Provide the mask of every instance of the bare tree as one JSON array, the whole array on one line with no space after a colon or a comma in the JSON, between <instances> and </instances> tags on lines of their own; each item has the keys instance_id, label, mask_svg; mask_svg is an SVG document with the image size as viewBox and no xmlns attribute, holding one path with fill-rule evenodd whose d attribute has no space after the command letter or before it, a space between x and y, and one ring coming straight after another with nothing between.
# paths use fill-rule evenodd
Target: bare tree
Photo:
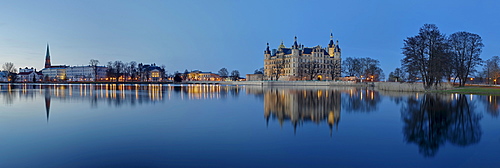
<instances>
[{"instance_id":1,"label":"bare tree","mask_svg":"<svg viewBox=\"0 0 500 168\"><path fill-rule=\"evenodd\" d=\"M332 80L334 80L338 77L341 77L342 75L342 67L341 60L331 60L334 61L330 64L328 64L330 71L330 75L331 73Z\"/></svg>"},{"instance_id":2,"label":"bare tree","mask_svg":"<svg viewBox=\"0 0 500 168\"><path fill-rule=\"evenodd\" d=\"M304 73L310 80L314 80L319 73L320 69L319 66L321 65L315 61L311 61L303 63L303 67Z\"/></svg>"},{"instance_id":3,"label":"bare tree","mask_svg":"<svg viewBox=\"0 0 500 168\"><path fill-rule=\"evenodd\" d=\"M228 70L225 68L221 68L218 72L218 74L222 77L227 77L229 74Z\"/></svg>"},{"instance_id":4,"label":"bare tree","mask_svg":"<svg viewBox=\"0 0 500 168\"><path fill-rule=\"evenodd\" d=\"M256 69L254 72L254 74L264 74L264 68L263 67L259 69Z\"/></svg>"},{"instance_id":5,"label":"bare tree","mask_svg":"<svg viewBox=\"0 0 500 168\"><path fill-rule=\"evenodd\" d=\"M135 77L136 79L138 75L137 74L137 62L133 61L132 60L129 64L128 62L128 67L127 67L130 74L131 78L135 80Z\"/></svg>"},{"instance_id":6,"label":"bare tree","mask_svg":"<svg viewBox=\"0 0 500 168\"><path fill-rule=\"evenodd\" d=\"M473 72L476 66L481 64L481 58L479 57L482 51L482 48L484 45L480 36L476 34L471 33L462 31L463 32L457 32L449 36L449 43L451 48L454 68L454 72L456 73L456 76L459 80L460 86L464 86L467 80L469 75Z\"/></svg>"},{"instance_id":7,"label":"bare tree","mask_svg":"<svg viewBox=\"0 0 500 168\"><path fill-rule=\"evenodd\" d=\"M236 81L237 80L240 78L240 74L238 70L234 70L231 72L231 76L232 80Z\"/></svg>"},{"instance_id":8,"label":"bare tree","mask_svg":"<svg viewBox=\"0 0 500 168\"><path fill-rule=\"evenodd\" d=\"M16 71L17 73L17 70L15 66L14 67L14 63L10 62L7 62L2 65L2 69L7 72L8 81L13 82L16 80L17 76Z\"/></svg>"},{"instance_id":9,"label":"bare tree","mask_svg":"<svg viewBox=\"0 0 500 168\"><path fill-rule=\"evenodd\" d=\"M405 55L402 61L402 67L410 73L419 73L426 89L428 89L433 86L440 84L441 80L445 75L445 68L449 66L450 60L449 47L445 35L441 33L436 25L432 24L426 24L420 28L419 34L413 37L409 37L404 40L403 54Z\"/></svg>"},{"instance_id":10,"label":"bare tree","mask_svg":"<svg viewBox=\"0 0 500 168\"><path fill-rule=\"evenodd\" d=\"M486 59L486 63L483 69L483 70L486 75L486 79L488 82L489 83L492 81L496 82L495 80L500 77L500 57L498 56L493 56L493 57L487 60Z\"/></svg>"},{"instance_id":11,"label":"bare tree","mask_svg":"<svg viewBox=\"0 0 500 168\"><path fill-rule=\"evenodd\" d=\"M93 76L94 82L97 80L97 76L98 72L97 71L97 67L99 63L99 61L94 59L91 59L89 63L90 65L91 66L92 66L94 73L94 78Z\"/></svg>"},{"instance_id":12,"label":"bare tree","mask_svg":"<svg viewBox=\"0 0 500 168\"><path fill-rule=\"evenodd\" d=\"M393 72L390 72L389 77L389 79L388 80L392 82L403 82L405 81L407 76L404 71L400 68L396 68Z\"/></svg>"},{"instance_id":13,"label":"bare tree","mask_svg":"<svg viewBox=\"0 0 500 168\"><path fill-rule=\"evenodd\" d=\"M344 62L344 67L343 71L349 76L357 76L356 71L356 69L359 69L355 66L359 65L359 60L355 59L356 58L347 57Z\"/></svg>"},{"instance_id":14,"label":"bare tree","mask_svg":"<svg viewBox=\"0 0 500 168\"><path fill-rule=\"evenodd\" d=\"M272 66L271 73L271 80L279 80L279 77L284 73L284 69L286 65L284 64L286 64L285 60L285 56L283 55L280 55L275 57L278 57L273 61L277 61L277 62L273 68Z\"/></svg>"},{"instance_id":15,"label":"bare tree","mask_svg":"<svg viewBox=\"0 0 500 168\"><path fill-rule=\"evenodd\" d=\"M2 65L2 69L5 71L8 71L10 73L16 73L17 71L17 70L14 65L15 64L11 62L7 62Z\"/></svg>"}]
</instances>

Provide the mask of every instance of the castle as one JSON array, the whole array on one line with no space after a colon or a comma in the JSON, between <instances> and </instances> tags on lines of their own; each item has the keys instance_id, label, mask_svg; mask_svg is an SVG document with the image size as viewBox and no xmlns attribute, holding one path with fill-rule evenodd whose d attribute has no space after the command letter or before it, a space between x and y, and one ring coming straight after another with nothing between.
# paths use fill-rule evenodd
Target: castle
<instances>
[{"instance_id":1,"label":"castle","mask_svg":"<svg viewBox=\"0 0 500 168\"><path fill-rule=\"evenodd\" d=\"M309 47L305 47L297 42L297 36L291 48L286 48L282 41L278 49L269 50L269 43L267 43L267 47L264 53L264 80L284 80L288 81L303 80L334 80L341 77L341 50L337 39L336 43L333 42L333 34L330 34L330 41L327 48L321 48L321 46Z\"/></svg>"}]
</instances>

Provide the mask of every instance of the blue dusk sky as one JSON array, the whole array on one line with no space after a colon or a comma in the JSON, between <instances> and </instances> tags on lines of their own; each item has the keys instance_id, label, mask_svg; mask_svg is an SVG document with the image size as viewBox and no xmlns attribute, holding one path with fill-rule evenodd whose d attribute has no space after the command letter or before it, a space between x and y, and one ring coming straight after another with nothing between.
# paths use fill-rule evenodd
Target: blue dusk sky
<instances>
[{"instance_id":1,"label":"blue dusk sky","mask_svg":"<svg viewBox=\"0 0 500 168\"><path fill-rule=\"evenodd\" d=\"M104 65L111 61L154 63L166 66L168 73L187 70L217 71L224 66L230 71L239 70L241 74L253 73L255 69L263 67L263 53L269 41L271 48L277 48L282 39L288 48L293 42L294 36L298 36L298 42L308 47L319 45L323 47L328 45L331 30L342 49L342 57L370 57L379 60L386 76L400 65L400 61L403 57L401 50L404 38L416 35L420 27L427 23L436 24L442 32L448 35L458 31L466 31L478 34L483 38L484 46L482 56L484 60L500 54L500 1L466 1L462 0L444 1L427 0L415 1L394 0L374 1L345 0L339 1L283 1L273 0L269 1L251 0L247 1L231 0L220 1L216 0L156 1L151 0L141 1L114 0L96 1L89 0L79 1L54 1L50 0L38 1L3 1L0 7L0 63L13 62L16 67L33 67L39 70L43 68L46 44L50 44L52 64L59 65L88 65L89 59L97 59Z\"/></svg>"}]
</instances>

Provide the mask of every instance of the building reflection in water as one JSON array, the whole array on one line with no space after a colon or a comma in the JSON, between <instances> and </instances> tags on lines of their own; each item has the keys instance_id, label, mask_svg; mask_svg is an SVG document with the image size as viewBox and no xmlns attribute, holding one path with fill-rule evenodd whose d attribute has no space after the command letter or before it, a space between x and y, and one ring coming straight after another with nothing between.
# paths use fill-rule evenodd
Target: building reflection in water
<instances>
[{"instance_id":1,"label":"building reflection in water","mask_svg":"<svg viewBox=\"0 0 500 168\"><path fill-rule=\"evenodd\" d=\"M264 117L268 125L270 120L277 120L281 126L288 121L292 124L295 133L298 127L306 122L310 122L318 124L325 123L329 125L331 134L333 128L338 129L338 125L340 120L341 102L341 90L334 90L326 88L278 88L256 87L246 87L247 93L256 95L257 96L263 98L264 106Z\"/></svg>"},{"instance_id":2,"label":"building reflection in water","mask_svg":"<svg viewBox=\"0 0 500 168\"><path fill-rule=\"evenodd\" d=\"M483 96L479 98L483 100L481 101L484 102L486 108L486 112L490 115L495 118L499 118L498 117L500 113L500 96L496 95L491 95L487 96Z\"/></svg>"},{"instance_id":3,"label":"building reflection in water","mask_svg":"<svg viewBox=\"0 0 500 168\"><path fill-rule=\"evenodd\" d=\"M130 105L132 106L153 103L163 103L167 100L172 99L223 99L231 96L236 98L239 94L240 87L236 86L228 86L222 87L218 85L196 85L142 84L0 84L0 94L1 98L5 104L12 104L17 100L34 100L40 95L44 95L45 105L45 112L49 122L49 117L51 105L51 101L56 100L66 102L80 102L89 101L91 106L95 108L104 103L109 105L116 106Z\"/></svg>"},{"instance_id":4,"label":"building reflection in water","mask_svg":"<svg viewBox=\"0 0 500 168\"><path fill-rule=\"evenodd\" d=\"M379 104L381 100L379 92L374 90L359 88L348 88L350 89L346 90L348 92L348 96L344 96L343 100L342 101L342 106L344 107L343 111L348 112L359 112L366 113L376 111Z\"/></svg>"},{"instance_id":5,"label":"building reflection in water","mask_svg":"<svg viewBox=\"0 0 500 168\"><path fill-rule=\"evenodd\" d=\"M475 112L475 106L471 99L462 94L421 94L420 96L409 96L405 103L401 109L401 114L404 125L403 131L406 142L415 144L419 146L419 152L426 157L431 157L435 156L439 148L447 142L459 146L467 146L478 143L481 138L482 132L479 123L482 115Z\"/></svg>"}]
</instances>

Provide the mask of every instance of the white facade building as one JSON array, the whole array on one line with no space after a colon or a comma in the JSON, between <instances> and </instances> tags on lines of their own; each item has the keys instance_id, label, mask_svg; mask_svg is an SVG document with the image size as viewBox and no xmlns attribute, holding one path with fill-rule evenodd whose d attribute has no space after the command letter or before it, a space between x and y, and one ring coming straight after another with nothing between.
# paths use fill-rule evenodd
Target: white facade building
<instances>
[{"instance_id":1,"label":"white facade building","mask_svg":"<svg viewBox=\"0 0 500 168\"><path fill-rule=\"evenodd\" d=\"M96 77L96 80L105 80L106 76L107 67L103 66L96 66L94 70L94 67L89 65L87 66L75 66L69 67L66 69L66 73L68 81L94 81L94 77Z\"/></svg>"}]
</instances>

